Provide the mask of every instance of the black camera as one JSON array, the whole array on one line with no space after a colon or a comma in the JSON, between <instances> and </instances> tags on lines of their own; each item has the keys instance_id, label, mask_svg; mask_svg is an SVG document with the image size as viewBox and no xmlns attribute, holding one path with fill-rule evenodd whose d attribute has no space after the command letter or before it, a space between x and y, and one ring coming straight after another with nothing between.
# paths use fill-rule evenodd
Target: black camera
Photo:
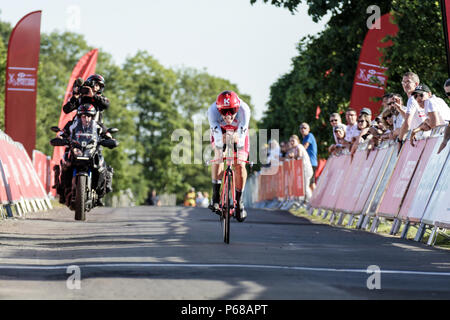
<instances>
[{"instance_id":1,"label":"black camera","mask_svg":"<svg viewBox=\"0 0 450 320\"><path fill-rule=\"evenodd\" d=\"M91 90L90 87L84 86L80 88L80 93L83 95L89 95Z\"/></svg>"}]
</instances>

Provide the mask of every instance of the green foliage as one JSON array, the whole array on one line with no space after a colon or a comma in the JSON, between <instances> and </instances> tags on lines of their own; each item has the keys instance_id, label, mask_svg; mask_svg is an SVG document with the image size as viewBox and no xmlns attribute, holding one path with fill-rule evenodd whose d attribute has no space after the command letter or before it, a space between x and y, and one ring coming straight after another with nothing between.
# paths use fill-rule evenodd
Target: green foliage
<instances>
[{"instance_id":1,"label":"green foliage","mask_svg":"<svg viewBox=\"0 0 450 320\"><path fill-rule=\"evenodd\" d=\"M286 140L292 134L298 134L298 125L302 122L308 122L318 141L319 157L327 157L327 146L333 142L331 131L327 126L329 113L342 112L348 107L355 72L362 44L367 31L366 21L369 16L365 11L370 4L379 6L382 14L390 12L394 15L394 21L399 27L399 32L393 40L394 45L384 50L385 59L384 63L388 68L388 81L386 91L404 94L401 84L402 75L409 70L418 74L422 82L430 86L434 93L442 96L442 87L448 75L440 5L438 1L417 1L397 0L391 1L307 0L308 13L316 22L328 13L332 13L324 31L316 35L302 38L298 45L299 55L293 59L292 71L282 76L272 85L269 106L263 117L261 127L281 129L280 138ZM264 0L262 2L289 9L293 14L302 0ZM322 109L319 119L315 119L317 105ZM249 0L253 4L257 0Z\"/></svg>"},{"instance_id":2,"label":"green foliage","mask_svg":"<svg viewBox=\"0 0 450 320\"><path fill-rule=\"evenodd\" d=\"M324 158L328 157L327 148L334 140L328 123L329 115L334 112L342 112L348 107L354 77L361 47L367 30L366 21L368 17L366 10L369 5L378 5L383 13L388 12L390 1L328 1L312 1L307 2L309 6L309 13L316 21L331 11L331 17L326 26L325 30L314 36L302 37L297 47L299 55L292 59L292 71L282 76L271 87L269 106L263 117L261 127L274 128L280 128L280 140L287 140L292 133L300 136L298 129L300 123L308 122L318 143L319 157ZM321 111L319 119L315 119L318 105ZM299 2L283 1L285 5Z\"/></svg>"},{"instance_id":3,"label":"green foliage","mask_svg":"<svg viewBox=\"0 0 450 320\"><path fill-rule=\"evenodd\" d=\"M441 10L439 1L402 1L394 0L392 3L392 11L395 23L399 26L399 31L397 35L393 40L393 46L385 50L385 56L388 57L386 64L389 78L387 90L393 92L404 93L401 84L402 75L409 71L415 72L423 83L427 84L436 95L444 97L443 85L446 79L450 76L447 71L447 65L445 43L443 30Z\"/></svg>"}]
</instances>

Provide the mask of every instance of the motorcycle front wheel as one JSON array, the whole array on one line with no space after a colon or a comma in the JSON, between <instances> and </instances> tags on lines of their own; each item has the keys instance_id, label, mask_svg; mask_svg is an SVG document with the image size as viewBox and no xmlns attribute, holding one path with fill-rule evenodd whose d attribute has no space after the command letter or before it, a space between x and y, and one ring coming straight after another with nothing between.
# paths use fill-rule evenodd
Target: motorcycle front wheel
<instances>
[{"instance_id":1,"label":"motorcycle front wheel","mask_svg":"<svg viewBox=\"0 0 450 320\"><path fill-rule=\"evenodd\" d=\"M85 221L86 217L86 183L87 177L83 175L79 175L77 179L76 193L75 202L75 220L80 221Z\"/></svg>"}]
</instances>

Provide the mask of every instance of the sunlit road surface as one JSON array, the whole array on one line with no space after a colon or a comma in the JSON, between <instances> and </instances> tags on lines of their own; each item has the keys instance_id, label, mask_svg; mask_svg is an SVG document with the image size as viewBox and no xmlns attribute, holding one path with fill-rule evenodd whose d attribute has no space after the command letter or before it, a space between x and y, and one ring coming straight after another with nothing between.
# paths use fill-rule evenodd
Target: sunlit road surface
<instances>
[{"instance_id":1,"label":"sunlit road surface","mask_svg":"<svg viewBox=\"0 0 450 320\"><path fill-rule=\"evenodd\" d=\"M316 224L282 211L250 210L245 223L231 222L231 241L229 245L223 243L221 227L218 217L207 209L175 207L134 207L130 208L98 208L89 213L86 223L73 221L73 213L66 208L44 213L29 214L26 219L11 219L0 221L0 299L209 299L249 299L450 299L450 252L407 240L373 234L368 232ZM378 267L381 272L371 272Z\"/></svg>"}]
</instances>

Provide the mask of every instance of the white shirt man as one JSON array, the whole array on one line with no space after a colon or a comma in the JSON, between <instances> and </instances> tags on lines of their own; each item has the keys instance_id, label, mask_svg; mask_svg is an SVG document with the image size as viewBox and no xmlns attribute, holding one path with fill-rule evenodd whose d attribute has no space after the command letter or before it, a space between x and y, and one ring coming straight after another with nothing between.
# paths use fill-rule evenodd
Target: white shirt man
<instances>
[{"instance_id":1,"label":"white shirt man","mask_svg":"<svg viewBox=\"0 0 450 320\"><path fill-rule=\"evenodd\" d=\"M358 137L360 133L360 130L358 129L356 119L357 121L357 114L355 110L351 109L348 109L346 113L346 119L347 123L345 141L352 143L354 137Z\"/></svg>"},{"instance_id":2,"label":"white shirt man","mask_svg":"<svg viewBox=\"0 0 450 320\"><path fill-rule=\"evenodd\" d=\"M428 116L430 112L436 112L436 116L438 121L438 125L443 124L443 122L450 122L450 109L448 105L446 104L444 100L434 95L431 96L431 97L424 101L425 112Z\"/></svg>"},{"instance_id":3,"label":"white shirt man","mask_svg":"<svg viewBox=\"0 0 450 320\"><path fill-rule=\"evenodd\" d=\"M415 134L420 131L428 131L440 125L448 124L450 121L450 110L447 104L442 99L432 95L431 90L425 84L421 84L414 89L413 95L417 101L419 105L423 105L424 109L427 117L425 121L418 126L413 129L410 139L413 146L414 144Z\"/></svg>"},{"instance_id":4,"label":"white shirt man","mask_svg":"<svg viewBox=\"0 0 450 320\"><path fill-rule=\"evenodd\" d=\"M410 125L411 128L415 128L419 126L426 119L426 115L425 111L419 104L416 100L412 94L408 99L407 105L406 108L406 114L408 114L412 117Z\"/></svg>"}]
</instances>

